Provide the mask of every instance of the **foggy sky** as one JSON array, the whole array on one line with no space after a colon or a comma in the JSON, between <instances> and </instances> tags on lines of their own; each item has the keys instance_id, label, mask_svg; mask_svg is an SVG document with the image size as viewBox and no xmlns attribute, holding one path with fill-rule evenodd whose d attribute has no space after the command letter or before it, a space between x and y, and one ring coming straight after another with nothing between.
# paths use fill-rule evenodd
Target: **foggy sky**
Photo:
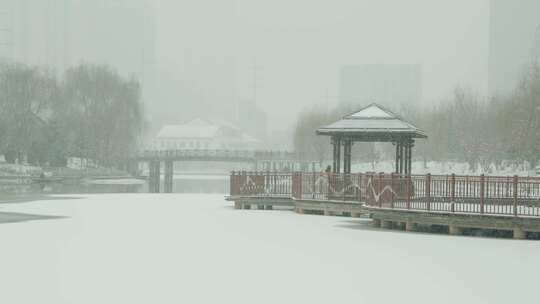
<instances>
[{"instance_id":1,"label":"foggy sky","mask_svg":"<svg viewBox=\"0 0 540 304\"><path fill-rule=\"evenodd\" d=\"M298 111L315 104L337 104L339 70L340 66L369 63L406 63L421 64L423 68L423 105L433 103L450 96L455 86L468 86L485 96L487 83L489 1L411 0L407 1L391 0L374 1L362 0L311 1L307 0L258 0L184 1L160 0L158 11L157 57L161 60L157 69L167 71L170 81L183 83L175 88L182 97L170 102L183 108L190 107L203 109L233 115L229 100L252 99L254 95L253 82L257 79L257 103L270 114L270 129L282 129L290 125ZM232 82L235 89L229 89Z\"/></svg>"},{"instance_id":2,"label":"foggy sky","mask_svg":"<svg viewBox=\"0 0 540 304\"><path fill-rule=\"evenodd\" d=\"M32 64L47 65L58 70L82 62L114 65L122 75L143 81L144 99L154 129L164 123L181 122L194 117L217 117L235 121L237 101L256 99L257 104L269 113L269 130L285 130L292 125L299 110L318 104L331 106L337 105L339 69L345 65L380 63L422 64L423 82L423 104L428 105L450 96L455 85L469 86L481 95L486 95L488 52L489 0L336 0L330 1L295 0L0 0L0 28L9 30L1 32L2 56Z\"/></svg>"}]
</instances>

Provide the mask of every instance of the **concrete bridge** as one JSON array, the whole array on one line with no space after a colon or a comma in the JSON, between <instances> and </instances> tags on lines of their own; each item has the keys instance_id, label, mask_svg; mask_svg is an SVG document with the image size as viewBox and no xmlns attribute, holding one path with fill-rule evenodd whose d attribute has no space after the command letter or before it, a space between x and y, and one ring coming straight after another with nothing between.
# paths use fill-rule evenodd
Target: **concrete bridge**
<instances>
[{"instance_id":1,"label":"concrete bridge","mask_svg":"<svg viewBox=\"0 0 540 304\"><path fill-rule=\"evenodd\" d=\"M193 161L204 162L224 162L247 163L252 164L254 170L279 171L304 171L315 170L317 166L315 162L306 161L302 156L294 152L285 151L245 150L184 150L147 150L139 152L137 156L134 157L133 162L137 168L140 163L147 163L149 170L149 192L160 193L161 170L163 169L164 183L164 192L169 193L173 191L174 162L189 162Z\"/></svg>"},{"instance_id":2,"label":"concrete bridge","mask_svg":"<svg viewBox=\"0 0 540 304\"><path fill-rule=\"evenodd\" d=\"M412 231L421 228L436 226L443 229L447 229L450 234L462 234L464 229L503 230L509 231L518 239L526 238L529 232L540 232L540 178L522 177L515 176L507 177L480 176L375 174L301 173L232 172L230 183L230 195L227 199L235 202L235 209L248 209L254 207L261 209L272 209L276 206L292 209L301 214L341 215L355 217L363 215L370 218L374 226Z\"/></svg>"}]
</instances>

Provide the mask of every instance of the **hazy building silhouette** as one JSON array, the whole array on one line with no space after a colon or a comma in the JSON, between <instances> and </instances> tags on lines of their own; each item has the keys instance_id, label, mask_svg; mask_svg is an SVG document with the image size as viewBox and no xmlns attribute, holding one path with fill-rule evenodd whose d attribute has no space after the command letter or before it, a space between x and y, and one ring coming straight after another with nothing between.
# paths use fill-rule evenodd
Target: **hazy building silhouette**
<instances>
[{"instance_id":1,"label":"hazy building silhouette","mask_svg":"<svg viewBox=\"0 0 540 304\"><path fill-rule=\"evenodd\" d=\"M377 102L388 106L411 105L416 105L420 103L422 98L422 73L420 65L412 64L366 64L362 65L346 66L341 69L339 87L339 96L341 104L368 104L373 102Z\"/></svg>"},{"instance_id":2,"label":"hazy building silhouette","mask_svg":"<svg viewBox=\"0 0 540 304\"><path fill-rule=\"evenodd\" d=\"M540 50L540 27L540 1L536 0L522 0L518 1L498 0L491 0L490 15L489 60L488 93L490 97L503 97L508 96L517 85L525 70L534 60L538 58Z\"/></svg>"}]
</instances>

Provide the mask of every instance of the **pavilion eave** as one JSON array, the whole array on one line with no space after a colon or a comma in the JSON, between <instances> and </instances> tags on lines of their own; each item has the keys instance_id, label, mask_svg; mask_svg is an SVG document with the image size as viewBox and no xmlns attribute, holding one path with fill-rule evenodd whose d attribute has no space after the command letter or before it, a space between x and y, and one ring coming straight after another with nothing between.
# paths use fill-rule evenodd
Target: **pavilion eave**
<instances>
[{"instance_id":1,"label":"pavilion eave","mask_svg":"<svg viewBox=\"0 0 540 304\"><path fill-rule=\"evenodd\" d=\"M374 130L370 130L336 129L320 129L316 131L317 136L318 135L335 136L351 138L352 139L371 139L377 141L376 139L380 139L383 141L393 141L405 138L427 138L427 135L422 131L418 130L414 131L408 130L392 130L382 129ZM361 140L354 140L357 141L363 141Z\"/></svg>"}]
</instances>

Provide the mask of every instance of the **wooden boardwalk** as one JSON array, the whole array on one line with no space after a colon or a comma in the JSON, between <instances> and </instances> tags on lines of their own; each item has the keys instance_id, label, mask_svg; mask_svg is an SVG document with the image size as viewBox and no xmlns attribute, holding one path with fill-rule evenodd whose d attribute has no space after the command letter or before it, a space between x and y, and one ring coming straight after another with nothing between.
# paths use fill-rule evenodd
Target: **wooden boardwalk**
<instances>
[{"instance_id":1,"label":"wooden boardwalk","mask_svg":"<svg viewBox=\"0 0 540 304\"><path fill-rule=\"evenodd\" d=\"M357 217L363 214L371 218L374 226L397 227L408 230L414 230L417 225L433 225L446 226L450 234L459 234L466 228L509 230L513 232L515 238L526 238L528 232L540 232L540 178L522 177L464 176L450 175L446 176L382 174L296 173L259 172L232 172L230 179L230 200L235 201L235 208L245 208L262 204L265 209L270 209L274 202L278 202L282 206L287 206L299 213L306 213L332 215L344 215Z\"/></svg>"}]
</instances>

